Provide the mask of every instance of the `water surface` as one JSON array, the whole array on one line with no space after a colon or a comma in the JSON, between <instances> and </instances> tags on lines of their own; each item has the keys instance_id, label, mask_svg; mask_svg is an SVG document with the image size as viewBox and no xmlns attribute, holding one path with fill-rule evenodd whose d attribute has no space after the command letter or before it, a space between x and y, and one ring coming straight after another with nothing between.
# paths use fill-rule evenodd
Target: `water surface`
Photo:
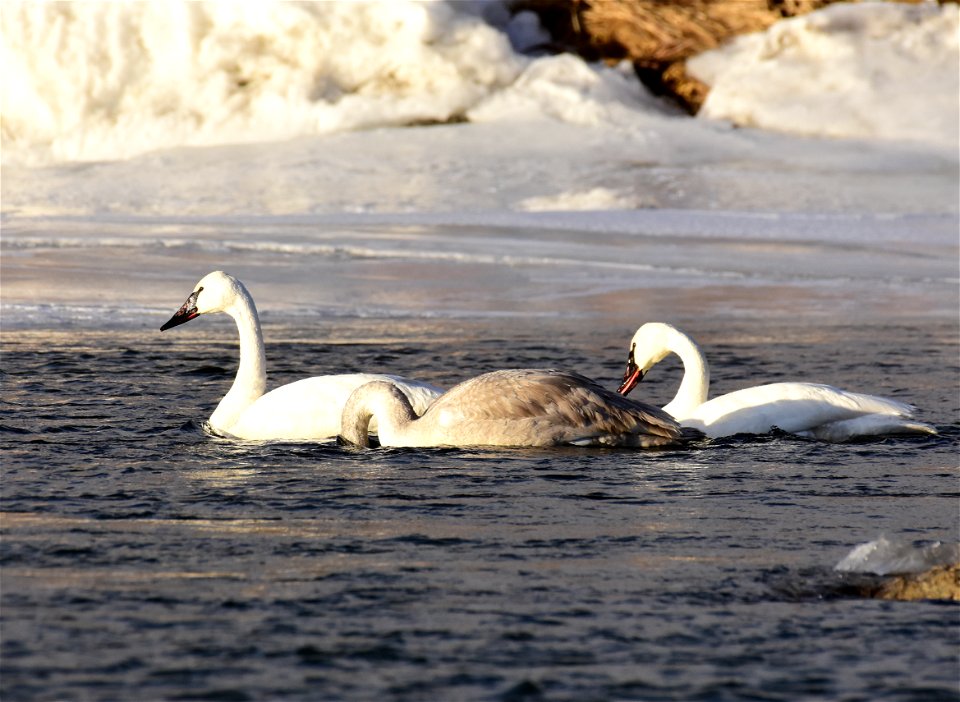
<instances>
[{"instance_id":1,"label":"water surface","mask_svg":"<svg viewBox=\"0 0 960 702\"><path fill-rule=\"evenodd\" d=\"M956 540L958 412L955 326L945 322L836 326L727 320L700 328L700 340L709 350L717 391L784 377L843 378L846 386L910 400L941 430L941 436L828 445L786 436L725 439L670 451L581 450L351 450L331 444L238 443L207 436L200 425L235 373L235 331L204 319L162 335L145 322L142 329L4 332L1 433L3 458L2 624L3 700L521 699L819 699L956 700L960 630L954 605L869 601L854 596L854 578L831 569L853 546L881 535L906 541ZM630 330L592 319L343 319L307 325L293 317L265 323L271 385L313 374L379 367L445 385L499 366L554 366L574 369L616 386ZM678 366L665 362L635 392L658 404L668 400L678 378Z\"/></svg>"}]
</instances>

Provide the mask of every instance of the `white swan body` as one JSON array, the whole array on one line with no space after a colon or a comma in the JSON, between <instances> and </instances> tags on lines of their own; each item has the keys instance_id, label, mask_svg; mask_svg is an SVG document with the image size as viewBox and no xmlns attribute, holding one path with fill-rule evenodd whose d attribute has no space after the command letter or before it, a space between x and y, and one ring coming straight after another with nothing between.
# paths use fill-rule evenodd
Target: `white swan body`
<instances>
[{"instance_id":1,"label":"white swan body","mask_svg":"<svg viewBox=\"0 0 960 702\"><path fill-rule=\"evenodd\" d=\"M224 312L236 321L240 339L240 361L235 381L208 420L210 428L217 433L235 438L257 440L308 440L329 439L338 435L343 405L356 388L375 380L384 380L396 384L408 398L416 412L420 413L443 391L435 386L390 375L362 373L319 376L300 380L266 392L265 352L258 314L251 295L239 280L221 271L214 271L203 278L177 313L161 327L161 331L184 323L202 314Z\"/></svg>"},{"instance_id":2,"label":"white swan body","mask_svg":"<svg viewBox=\"0 0 960 702\"><path fill-rule=\"evenodd\" d=\"M626 394L657 363L671 353L679 355L684 365L684 376L675 398L662 408L686 427L698 429L711 438L741 434L763 434L775 427L783 431L822 440L837 442L863 436L918 433L937 434L935 428L912 418L914 409L909 405L887 398L845 391L828 385L802 382L781 382L747 388L708 400L709 368L705 358L693 339L672 325L661 323L648 323L639 328L632 339L627 371L619 392Z\"/></svg>"},{"instance_id":3,"label":"white swan body","mask_svg":"<svg viewBox=\"0 0 960 702\"><path fill-rule=\"evenodd\" d=\"M459 384L440 397L418 418L401 392L388 383L374 382L357 389L346 403L342 415L341 438L356 445L368 446L367 427L372 417L378 421L380 445L415 447L441 446L553 446L565 444L646 447L676 444L681 436L680 426L661 410L620 396L577 374L553 370L519 369L490 372Z\"/></svg>"}]
</instances>

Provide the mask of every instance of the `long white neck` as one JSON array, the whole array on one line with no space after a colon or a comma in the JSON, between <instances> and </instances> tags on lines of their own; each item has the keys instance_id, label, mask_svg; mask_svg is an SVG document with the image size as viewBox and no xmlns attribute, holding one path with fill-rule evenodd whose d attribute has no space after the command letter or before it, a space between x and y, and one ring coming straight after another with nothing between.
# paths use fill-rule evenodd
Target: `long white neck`
<instances>
[{"instance_id":1,"label":"long white neck","mask_svg":"<svg viewBox=\"0 0 960 702\"><path fill-rule=\"evenodd\" d=\"M684 368L684 375L676 395L672 401L662 408L677 419L681 420L691 415L693 411L707 400L709 391L710 375L708 363L699 348L690 337L676 329L671 329L666 342L667 349L680 357Z\"/></svg>"},{"instance_id":2,"label":"long white neck","mask_svg":"<svg viewBox=\"0 0 960 702\"><path fill-rule=\"evenodd\" d=\"M376 420L378 436L382 446L394 446L405 445L403 437L412 429L412 423L418 418L409 400L401 390L391 383L384 381L373 381L360 387L351 394L342 411L340 436L352 444L369 448L369 426L372 419Z\"/></svg>"},{"instance_id":3,"label":"long white neck","mask_svg":"<svg viewBox=\"0 0 960 702\"><path fill-rule=\"evenodd\" d=\"M235 423L246 408L265 393L266 387L265 353L260 323L254 302L247 291L241 286L233 303L224 311L235 320L239 334L240 361L236 377L230 389L220 402L208 421L213 427L227 431Z\"/></svg>"}]
</instances>

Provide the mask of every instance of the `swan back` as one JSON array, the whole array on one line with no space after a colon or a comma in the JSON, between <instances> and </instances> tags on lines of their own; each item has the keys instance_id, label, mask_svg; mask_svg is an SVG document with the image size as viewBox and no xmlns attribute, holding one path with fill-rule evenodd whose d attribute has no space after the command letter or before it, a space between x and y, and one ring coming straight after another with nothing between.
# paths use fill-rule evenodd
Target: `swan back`
<instances>
[{"instance_id":1,"label":"swan back","mask_svg":"<svg viewBox=\"0 0 960 702\"><path fill-rule=\"evenodd\" d=\"M679 428L672 418L657 408L627 399L576 373L547 369L518 369L492 372L473 379L456 387L438 400L439 405L428 410L442 425L468 429L471 434L482 427L484 442L512 445L557 445L564 444L630 446L650 446L670 443L679 438Z\"/></svg>"},{"instance_id":2,"label":"swan back","mask_svg":"<svg viewBox=\"0 0 960 702\"><path fill-rule=\"evenodd\" d=\"M344 410L341 432L350 431L352 435L343 437L356 443L353 436L362 433L354 428L375 416L380 425L380 439L383 446L477 446L548 446L566 444L646 447L675 443L680 437L680 428L673 419L657 408L627 399L578 374L546 369L519 369L497 371L479 376L456 386L436 400L419 419L407 419L411 413L407 408L387 407L395 401L378 389L376 400L368 399L365 387L354 393Z\"/></svg>"},{"instance_id":3,"label":"swan back","mask_svg":"<svg viewBox=\"0 0 960 702\"><path fill-rule=\"evenodd\" d=\"M759 434L768 432L773 426L790 433L803 433L824 427L817 438L836 441L845 432L848 438L858 435L889 433L881 430L883 426L906 426L913 413L913 408L907 404L887 398L842 390L828 385L800 382L781 382L746 388L723 395L704 403L688 414L677 418L685 425L698 428L710 436L725 436L741 433ZM841 425L832 430L824 426L854 420L868 416L876 418ZM883 415L889 419L879 420Z\"/></svg>"}]
</instances>

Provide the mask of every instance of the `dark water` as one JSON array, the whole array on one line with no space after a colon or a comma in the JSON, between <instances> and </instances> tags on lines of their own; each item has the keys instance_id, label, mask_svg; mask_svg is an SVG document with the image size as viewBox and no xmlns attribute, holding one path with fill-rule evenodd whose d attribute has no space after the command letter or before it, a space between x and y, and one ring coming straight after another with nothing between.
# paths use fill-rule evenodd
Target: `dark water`
<instances>
[{"instance_id":1,"label":"dark water","mask_svg":"<svg viewBox=\"0 0 960 702\"><path fill-rule=\"evenodd\" d=\"M889 438L837 446L783 436L720 440L677 451L549 450L346 450L335 445L234 443L205 436L200 425L228 385L236 364L234 334L228 325L199 326L177 336L144 330L3 333L2 479L2 700L19 700L958 700L960 610L951 604L880 602L854 597L853 579L831 569L855 545L881 536L906 541L958 540L958 380L956 327L948 324L818 329L743 325L698 332L713 362L716 392L782 378L822 380L915 402L942 433L938 438ZM575 369L616 386L631 329L576 329L567 322L338 321L336 329L266 326L271 385L308 375L362 369L398 372L447 385L492 368L548 365ZM647 399L665 403L676 381L676 366L664 362L638 390Z\"/></svg>"}]
</instances>

